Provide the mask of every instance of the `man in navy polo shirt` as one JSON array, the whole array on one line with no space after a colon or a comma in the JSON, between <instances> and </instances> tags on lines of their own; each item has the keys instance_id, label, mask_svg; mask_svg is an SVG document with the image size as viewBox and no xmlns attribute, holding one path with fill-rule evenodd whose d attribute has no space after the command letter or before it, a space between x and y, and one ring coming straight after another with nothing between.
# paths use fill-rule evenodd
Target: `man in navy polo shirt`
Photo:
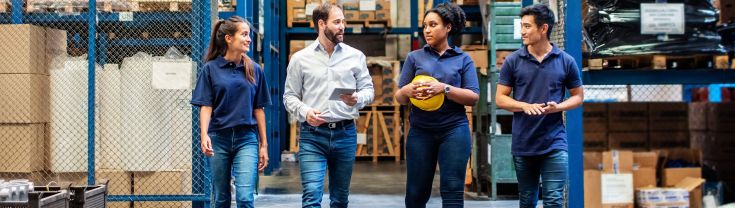
<instances>
[{"instance_id":1,"label":"man in navy polo shirt","mask_svg":"<svg viewBox=\"0 0 735 208\"><path fill-rule=\"evenodd\" d=\"M563 120L562 112L580 106L583 101L583 89L579 71L574 59L549 41L555 18L551 10L546 5L532 5L521 10L521 32L524 46L507 57L501 69L497 88L496 99L497 105L501 108L514 112L512 128L512 151L518 182L520 201L520 207L536 207L540 177L543 184L542 196L544 208L563 207L567 177L568 160L567 151L567 137ZM565 92L568 88L571 96L565 100Z\"/></svg>"}]
</instances>

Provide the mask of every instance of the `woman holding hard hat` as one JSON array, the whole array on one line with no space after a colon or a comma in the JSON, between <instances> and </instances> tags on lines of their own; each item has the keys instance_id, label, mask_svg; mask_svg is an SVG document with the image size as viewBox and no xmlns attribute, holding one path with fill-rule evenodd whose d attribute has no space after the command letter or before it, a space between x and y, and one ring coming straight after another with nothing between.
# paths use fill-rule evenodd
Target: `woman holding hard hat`
<instances>
[{"instance_id":1,"label":"woman holding hard hat","mask_svg":"<svg viewBox=\"0 0 735 208\"><path fill-rule=\"evenodd\" d=\"M465 14L456 4L443 3L425 12L423 33L427 44L422 48L409 53L402 68L399 84L400 90L394 95L400 104L412 104L410 115L410 127L406 143L407 181L405 204L408 208L425 206L430 197L437 162L440 168L440 189L443 207L463 207L465 169L470 155L471 142L470 127L465 112L465 106L474 106L479 97L479 89L475 67L470 57L456 46L450 46L448 38L460 34L465 24Z\"/></svg>"}]
</instances>

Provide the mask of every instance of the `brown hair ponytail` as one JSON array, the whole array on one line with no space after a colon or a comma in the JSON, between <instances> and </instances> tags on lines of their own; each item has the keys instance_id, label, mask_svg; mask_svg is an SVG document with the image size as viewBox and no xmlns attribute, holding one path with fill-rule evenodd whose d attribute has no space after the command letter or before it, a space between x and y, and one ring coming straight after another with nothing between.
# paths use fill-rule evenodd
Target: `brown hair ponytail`
<instances>
[{"instance_id":1,"label":"brown hair ponytail","mask_svg":"<svg viewBox=\"0 0 735 208\"><path fill-rule=\"evenodd\" d=\"M227 43L225 40L226 35L234 36L237 31L238 24L242 23L246 24L251 28L253 27L248 21L238 16L233 16L226 20L221 20L217 21L213 28L210 40L208 51L205 57L205 62L213 60L220 56L224 56L227 51ZM250 58L246 55L243 56L244 67L244 71L246 79L252 83L255 83L254 72L254 67Z\"/></svg>"}]
</instances>

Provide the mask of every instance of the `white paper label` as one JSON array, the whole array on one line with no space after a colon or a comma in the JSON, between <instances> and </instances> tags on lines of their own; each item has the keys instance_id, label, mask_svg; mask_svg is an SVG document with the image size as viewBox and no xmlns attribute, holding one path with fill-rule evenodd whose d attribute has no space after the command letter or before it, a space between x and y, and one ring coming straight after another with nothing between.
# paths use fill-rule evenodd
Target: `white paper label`
<instances>
[{"instance_id":1,"label":"white paper label","mask_svg":"<svg viewBox=\"0 0 735 208\"><path fill-rule=\"evenodd\" d=\"M616 204L633 203L634 193L633 183L633 179L632 174L601 174L601 182L602 204Z\"/></svg>"},{"instance_id":2,"label":"white paper label","mask_svg":"<svg viewBox=\"0 0 735 208\"><path fill-rule=\"evenodd\" d=\"M133 21L134 19L134 13L132 12L120 12L119 15L119 21Z\"/></svg>"},{"instance_id":3,"label":"white paper label","mask_svg":"<svg viewBox=\"0 0 735 208\"><path fill-rule=\"evenodd\" d=\"M374 0L360 0L359 5L360 7L360 11L372 11L376 10L376 1Z\"/></svg>"},{"instance_id":4,"label":"white paper label","mask_svg":"<svg viewBox=\"0 0 735 208\"><path fill-rule=\"evenodd\" d=\"M311 16L313 14L313 10L317 8L320 5L316 3L309 3L311 4L307 4L305 8L305 13L307 16Z\"/></svg>"},{"instance_id":5,"label":"white paper label","mask_svg":"<svg viewBox=\"0 0 735 208\"><path fill-rule=\"evenodd\" d=\"M170 90L177 89L185 89L187 90L192 88L192 80L193 65L191 62L177 61L159 61L153 62L152 71L152 85L154 89L166 89Z\"/></svg>"},{"instance_id":6,"label":"white paper label","mask_svg":"<svg viewBox=\"0 0 735 208\"><path fill-rule=\"evenodd\" d=\"M521 19L516 18L518 19L514 19L514 33L513 35L514 39L522 39L521 32Z\"/></svg>"},{"instance_id":7,"label":"white paper label","mask_svg":"<svg viewBox=\"0 0 735 208\"><path fill-rule=\"evenodd\" d=\"M364 133L357 133L357 144L367 144L367 135Z\"/></svg>"},{"instance_id":8,"label":"white paper label","mask_svg":"<svg viewBox=\"0 0 735 208\"><path fill-rule=\"evenodd\" d=\"M684 34L685 30L685 25L684 4L664 3L641 3L640 7L641 15L641 34Z\"/></svg>"}]
</instances>

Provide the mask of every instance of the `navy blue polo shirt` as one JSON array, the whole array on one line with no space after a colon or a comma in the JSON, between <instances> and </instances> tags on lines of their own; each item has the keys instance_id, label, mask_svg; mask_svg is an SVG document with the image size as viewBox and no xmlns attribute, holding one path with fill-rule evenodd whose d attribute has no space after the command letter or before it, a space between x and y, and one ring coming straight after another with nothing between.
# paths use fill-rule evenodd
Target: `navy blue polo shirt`
<instances>
[{"instance_id":1,"label":"navy blue polo shirt","mask_svg":"<svg viewBox=\"0 0 735 208\"><path fill-rule=\"evenodd\" d=\"M403 87L411 82L416 75L428 75L434 77L440 82L459 88L469 89L479 94L479 89L476 71L473 61L468 55L455 46L449 49L440 56L437 52L427 45L420 49L410 52L403 65L399 82L399 87ZM412 127L439 129L452 128L462 124L468 123L464 106L445 97L443 105L437 111L425 111L415 106L411 106L410 123Z\"/></svg>"},{"instance_id":2,"label":"navy blue polo shirt","mask_svg":"<svg viewBox=\"0 0 735 208\"><path fill-rule=\"evenodd\" d=\"M515 100L528 103L545 103L551 101L561 103L565 97L565 90L580 87L582 83L579 70L574 59L554 45L552 51L539 63L528 51L525 46L506 57L501 69L498 83L512 88L512 96ZM534 116L528 115L523 112L515 112L513 116L512 133L512 155L517 156L531 156L542 155L557 149L567 150L566 132L562 119L562 112Z\"/></svg>"},{"instance_id":3,"label":"navy blue polo shirt","mask_svg":"<svg viewBox=\"0 0 735 208\"><path fill-rule=\"evenodd\" d=\"M198 106L211 106L213 111L209 126L209 132L242 125L258 125L253 115L253 108L261 108L270 105L270 98L268 92L268 88L264 74L259 64L252 62L254 69L254 83L252 83L245 78L244 67L242 63L235 64L226 60L221 56L205 63L199 75L192 97L191 104Z\"/></svg>"}]
</instances>

